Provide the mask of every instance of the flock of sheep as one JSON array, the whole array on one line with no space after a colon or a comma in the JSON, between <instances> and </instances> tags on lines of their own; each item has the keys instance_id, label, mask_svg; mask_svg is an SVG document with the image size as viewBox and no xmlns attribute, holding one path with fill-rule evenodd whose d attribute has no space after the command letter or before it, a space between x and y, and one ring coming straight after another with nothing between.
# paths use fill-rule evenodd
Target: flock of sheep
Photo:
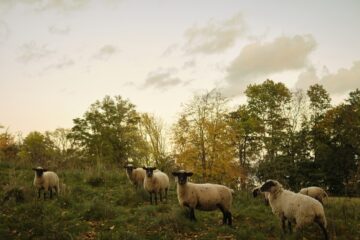
<instances>
[{"instance_id":1,"label":"flock of sheep","mask_svg":"<svg viewBox=\"0 0 360 240\"><path fill-rule=\"evenodd\" d=\"M273 213L280 218L282 225L282 229L286 234L286 222L291 233L292 231L292 223L295 223L295 230L298 232L305 226L311 223L317 223L323 231L325 239L328 239L327 224L323 206L323 199L328 196L325 191L318 187L310 187L302 189L297 193L284 189L282 185L277 180L267 180L265 183L253 190L254 197L262 193L266 203L270 205ZM207 183L203 184L197 184L188 182L188 178L194 174L183 170L172 172L173 176L177 178L177 195L180 206L189 208L191 220L196 220L194 211L196 209L206 211L211 211L219 209L223 214L223 224L232 225L232 215L230 211L232 203L232 198L233 190L223 185ZM143 187L150 195L150 202L153 203L153 196L156 205L157 203L158 194L162 202L164 197L167 201L167 193L170 185L168 176L163 172L152 167L135 168L131 163L125 166L127 177L136 188ZM34 185L38 191L38 198L40 198L41 190L44 190L44 200L48 191L51 197L54 189L58 195L60 191L58 174L41 167L33 168L35 172Z\"/></svg>"}]
</instances>

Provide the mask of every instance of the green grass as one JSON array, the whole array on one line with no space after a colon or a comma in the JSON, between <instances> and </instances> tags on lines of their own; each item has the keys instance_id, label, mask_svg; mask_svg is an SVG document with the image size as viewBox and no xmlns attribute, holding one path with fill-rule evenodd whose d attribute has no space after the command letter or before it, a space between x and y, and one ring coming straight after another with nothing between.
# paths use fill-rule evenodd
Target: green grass
<instances>
[{"instance_id":1,"label":"green grass","mask_svg":"<svg viewBox=\"0 0 360 240\"><path fill-rule=\"evenodd\" d=\"M136 190L128 182L123 169L104 170L104 172L89 170L63 170L57 172L60 178L66 185L61 194L50 200L37 199L36 191L32 185L34 174L32 170L27 168L15 167L10 164L0 163L0 239L167 239L279 239L281 235L279 220L272 213L270 207L264 205L261 199L253 199L250 193L244 192L235 192L232 210L233 218L233 227L222 226L222 215L220 211L208 212L195 211L198 222L191 222L187 217L187 210L179 207L173 181L169 194L167 203L161 203L156 206L149 204L149 196L141 189ZM338 198L329 198L325 203L325 209L328 221L328 227L331 237L335 239L355 239L360 237L360 199ZM320 229L315 225L304 228L301 239L323 239ZM294 234L284 239L296 239Z\"/></svg>"}]
</instances>

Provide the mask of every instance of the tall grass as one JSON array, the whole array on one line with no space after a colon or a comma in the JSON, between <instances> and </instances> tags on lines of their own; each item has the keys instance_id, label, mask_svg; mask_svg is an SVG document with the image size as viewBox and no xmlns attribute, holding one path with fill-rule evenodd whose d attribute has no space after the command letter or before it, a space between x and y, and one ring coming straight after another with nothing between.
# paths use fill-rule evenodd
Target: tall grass
<instances>
[{"instance_id":1,"label":"tall grass","mask_svg":"<svg viewBox=\"0 0 360 240\"><path fill-rule=\"evenodd\" d=\"M232 210L234 227L222 226L222 215L220 211L208 212L195 211L197 222L190 221L186 210L179 207L173 181L169 192L168 201L150 206L148 194L141 189L136 189L128 182L123 169L109 169L105 168L97 169L88 168L80 169L62 169L57 172L63 185L61 194L50 200L37 199L36 191L32 185L34 174L31 168L0 163L0 239L279 239L281 235L280 222L272 213L270 207L264 205L261 199L254 199L249 192L235 192ZM329 198L325 205L325 211L327 216L330 235L335 239L356 239L360 234L360 200L345 198ZM315 225L305 228L302 234L302 238L309 239L323 239L319 228ZM16 199L16 194L5 199L8 193L14 189L22 193L24 198L21 202ZM295 235L290 235L285 239L294 239Z\"/></svg>"}]
</instances>

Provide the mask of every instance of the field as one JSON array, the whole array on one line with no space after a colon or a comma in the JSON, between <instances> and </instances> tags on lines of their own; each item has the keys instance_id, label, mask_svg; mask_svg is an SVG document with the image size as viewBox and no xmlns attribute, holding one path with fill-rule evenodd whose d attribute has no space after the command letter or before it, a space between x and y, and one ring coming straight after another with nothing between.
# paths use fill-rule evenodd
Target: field
<instances>
[{"instance_id":1,"label":"field","mask_svg":"<svg viewBox=\"0 0 360 240\"><path fill-rule=\"evenodd\" d=\"M148 195L142 190L136 190L129 184L123 169L116 169L99 171L93 170L59 170L58 174L61 180L66 184L61 195L56 197L52 200L37 199L37 194L32 184L34 173L29 167L21 167L6 163L0 163L0 239L167 239L277 239L281 238L280 224L278 220L271 212L270 208L264 205L260 199L253 199L249 192L235 192L232 211L233 215L233 227L222 226L222 212L202 212L196 211L197 222L192 222L186 217L187 211L179 207L176 194L174 181L172 182L167 203L161 203L155 206L149 204ZM325 203L325 209L328 221L328 228L331 239L360 239L360 198L338 198L330 197ZM323 239L319 226L314 225L305 228L301 234L302 239ZM287 236L283 239L295 239L295 234Z\"/></svg>"}]
</instances>

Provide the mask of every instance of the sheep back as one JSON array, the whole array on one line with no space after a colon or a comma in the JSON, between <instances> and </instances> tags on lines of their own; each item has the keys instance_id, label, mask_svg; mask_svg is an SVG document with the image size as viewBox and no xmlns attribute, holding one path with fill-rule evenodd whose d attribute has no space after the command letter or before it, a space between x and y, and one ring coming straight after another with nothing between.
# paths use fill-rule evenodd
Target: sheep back
<instances>
[{"instance_id":1,"label":"sheep back","mask_svg":"<svg viewBox=\"0 0 360 240\"><path fill-rule=\"evenodd\" d=\"M147 177L145 173L144 185L144 189L149 192L159 193L161 191L165 189L169 188L169 180L168 176L164 173L160 171L154 171L153 176L151 177Z\"/></svg>"},{"instance_id":2,"label":"sheep back","mask_svg":"<svg viewBox=\"0 0 360 240\"><path fill-rule=\"evenodd\" d=\"M327 197L327 193L322 188L314 186L310 187L309 187L301 189L299 192L300 193L304 195L307 195L311 197L316 199L322 203L324 198Z\"/></svg>"},{"instance_id":3,"label":"sheep back","mask_svg":"<svg viewBox=\"0 0 360 240\"><path fill-rule=\"evenodd\" d=\"M177 193L180 206L187 206L201 210L206 211L210 211L218 209L220 204L224 210L229 211L232 203L232 194L233 190L222 185L214 184L202 184L186 183L186 186L178 185Z\"/></svg>"},{"instance_id":4,"label":"sheep back","mask_svg":"<svg viewBox=\"0 0 360 240\"><path fill-rule=\"evenodd\" d=\"M289 221L296 221L297 227L301 227L314 221L315 218L320 218L324 223L325 228L326 226L326 220L324 211L323 207L320 202L306 195L301 194L292 192L287 190L283 190L282 193L277 196L270 194L269 199L272 210L274 214L281 218L283 214Z\"/></svg>"},{"instance_id":5,"label":"sheep back","mask_svg":"<svg viewBox=\"0 0 360 240\"><path fill-rule=\"evenodd\" d=\"M49 171L45 171L41 177L39 177L35 176L34 181L34 186L38 188L44 188L46 191L50 189L48 188L52 188L56 187L58 191L60 191L59 184L59 180L58 176L55 172Z\"/></svg>"}]
</instances>

